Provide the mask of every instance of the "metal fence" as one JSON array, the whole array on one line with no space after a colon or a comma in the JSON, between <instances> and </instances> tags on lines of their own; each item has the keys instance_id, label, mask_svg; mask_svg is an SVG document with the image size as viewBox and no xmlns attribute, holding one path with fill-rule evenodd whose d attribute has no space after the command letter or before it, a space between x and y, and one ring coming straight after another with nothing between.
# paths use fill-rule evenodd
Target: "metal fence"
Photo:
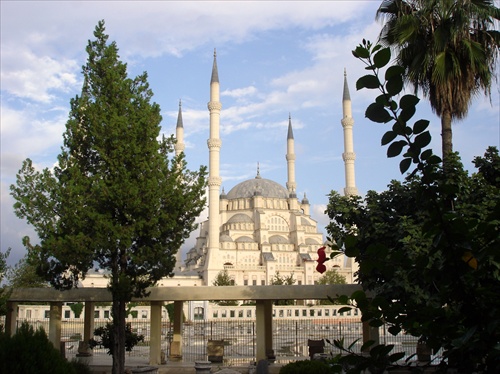
<instances>
[{"instance_id":1,"label":"metal fence","mask_svg":"<svg viewBox=\"0 0 500 374\"><path fill-rule=\"evenodd\" d=\"M185 323L182 330L183 352L183 361L190 362L207 359L207 346L209 340L224 340L224 364L231 365L245 363L255 360L256 352L256 330L255 321L249 320L227 320L207 320ZM345 347L355 342L353 349L359 353L362 343L362 322L351 319L316 319L312 318L307 320L282 319L273 321L273 348L276 358L276 362L284 363L308 358L308 339L315 340L328 339L333 343L334 339L344 339ZM61 333L61 339L64 344L66 358L70 358L77 354L79 340L83 338L83 320L79 319L62 320ZM386 344L395 344L394 352L405 351L407 356L415 354L417 338L409 335L401 334L394 336L388 333L386 327L380 327L380 342ZM127 321L131 325L134 332L144 336L144 341L126 355L148 358L149 354L150 326L150 319L132 319ZM165 319L162 323L162 350L168 358L170 344L172 337L172 325ZM18 326L24 321L36 328L42 327L48 333L49 319L17 319ZM326 343L324 349L325 353L338 354L339 350L330 344ZM93 350L93 355L107 355L106 348L97 346ZM95 327L103 326L110 320L106 319L95 319Z\"/></svg>"}]
</instances>

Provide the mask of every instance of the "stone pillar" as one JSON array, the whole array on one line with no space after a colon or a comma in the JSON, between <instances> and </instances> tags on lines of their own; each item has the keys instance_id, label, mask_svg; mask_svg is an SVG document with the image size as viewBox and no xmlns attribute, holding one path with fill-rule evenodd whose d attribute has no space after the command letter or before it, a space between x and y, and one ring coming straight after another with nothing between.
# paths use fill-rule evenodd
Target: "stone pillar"
<instances>
[{"instance_id":1,"label":"stone pillar","mask_svg":"<svg viewBox=\"0 0 500 374\"><path fill-rule=\"evenodd\" d=\"M273 344L272 327L272 300L257 300L256 305L256 360L257 362L263 359L268 359L268 356L273 356L274 354L272 348Z\"/></svg>"},{"instance_id":2,"label":"stone pillar","mask_svg":"<svg viewBox=\"0 0 500 374\"><path fill-rule=\"evenodd\" d=\"M50 302L49 329L49 341L51 341L56 350L61 351L61 330L62 308L62 302Z\"/></svg>"},{"instance_id":3,"label":"stone pillar","mask_svg":"<svg viewBox=\"0 0 500 374\"><path fill-rule=\"evenodd\" d=\"M170 360L174 361L178 361L182 359L182 329L183 305L183 301L174 301L174 310L173 333L172 340L170 350Z\"/></svg>"},{"instance_id":4,"label":"stone pillar","mask_svg":"<svg viewBox=\"0 0 500 374\"><path fill-rule=\"evenodd\" d=\"M17 315L18 303L8 301L7 304L7 312L5 322L5 332L6 332L8 336L12 336L15 334L17 327Z\"/></svg>"},{"instance_id":5,"label":"stone pillar","mask_svg":"<svg viewBox=\"0 0 500 374\"><path fill-rule=\"evenodd\" d=\"M362 321L363 331L363 343L367 343L366 342L371 340L375 342L374 345L373 345L368 348L368 352L373 346L375 346L379 344L379 328L377 327L373 327L369 325L369 321L364 321L363 323Z\"/></svg>"},{"instance_id":6,"label":"stone pillar","mask_svg":"<svg viewBox=\"0 0 500 374\"><path fill-rule=\"evenodd\" d=\"M90 301L85 301L84 310L84 328L83 341L79 343L78 352L77 356L83 356L83 357L92 355L92 351L89 346L89 341L93 338L94 334L94 314L95 304Z\"/></svg>"},{"instance_id":7,"label":"stone pillar","mask_svg":"<svg viewBox=\"0 0 500 374\"><path fill-rule=\"evenodd\" d=\"M161 310L163 303L159 301L155 301L150 303L151 312L150 327L150 352L149 357L150 361L150 365L158 365L162 364L161 353Z\"/></svg>"}]
</instances>

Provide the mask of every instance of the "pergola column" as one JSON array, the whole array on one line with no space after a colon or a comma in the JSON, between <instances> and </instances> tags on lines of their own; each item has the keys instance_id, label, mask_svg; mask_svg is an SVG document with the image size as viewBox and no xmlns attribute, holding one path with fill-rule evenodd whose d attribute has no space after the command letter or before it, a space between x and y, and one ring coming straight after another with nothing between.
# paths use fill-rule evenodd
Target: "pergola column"
<instances>
[{"instance_id":1,"label":"pergola column","mask_svg":"<svg viewBox=\"0 0 500 374\"><path fill-rule=\"evenodd\" d=\"M182 360L182 327L183 305L183 301L174 301L174 310L173 333L172 340L170 348L170 359L174 361Z\"/></svg>"},{"instance_id":2,"label":"pergola column","mask_svg":"<svg viewBox=\"0 0 500 374\"><path fill-rule=\"evenodd\" d=\"M61 351L61 331L62 309L62 302L50 302L49 327L49 341L51 341L56 350Z\"/></svg>"},{"instance_id":3,"label":"pergola column","mask_svg":"<svg viewBox=\"0 0 500 374\"><path fill-rule=\"evenodd\" d=\"M369 341L374 341L374 345L371 346L367 348L367 352L368 351L374 346L379 344L379 328L377 327L373 327L369 325L369 321L363 321L362 323L363 339L363 344Z\"/></svg>"},{"instance_id":4,"label":"pergola column","mask_svg":"<svg viewBox=\"0 0 500 374\"><path fill-rule=\"evenodd\" d=\"M91 356L93 352L92 351L89 346L89 341L93 338L94 334L94 317L95 303L90 301L85 301L84 308L84 320L83 337L83 341L79 342L78 352L77 356Z\"/></svg>"},{"instance_id":5,"label":"pergola column","mask_svg":"<svg viewBox=\"0 0 500 374\"><path fill-rule=\"evenodd\" d=\"M161 311L163 303L164 302L154 301L150 303L151 312L150 325L150 353L149 355L150 365L158 365L162 364L161 353Z\"/></svg>"},{"instance_id":6,"label":"pergola column","mask_svg":"<svg viewBox=\"0 0 500 374\"><path fill-rule=\"evenodd\" d=\"M268 355L272 354L273 341L272 328L272 300L257 300L256 303L256 358L257 362L263 359L267 359Z\"/></svg>"},{"instance_id":7,"label":"pergola column","mask_svg":"<svg viewBox=\"0 0 500 374\"><path fill-rule=\"evenodd\" d=\"M7 311L5 323L5 330L8 336L12 336L15 334L17 325L17 315L18 303L16 302L12 302L8 301L7 304Z\"/></svg>"}]
</instances>

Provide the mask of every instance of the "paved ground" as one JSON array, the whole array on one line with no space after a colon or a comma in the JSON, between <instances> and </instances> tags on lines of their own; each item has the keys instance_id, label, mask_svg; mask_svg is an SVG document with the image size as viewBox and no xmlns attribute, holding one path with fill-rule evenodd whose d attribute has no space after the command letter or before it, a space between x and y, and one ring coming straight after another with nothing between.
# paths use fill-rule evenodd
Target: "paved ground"
<instances>
[{"instance_id":1,"label":"paved ground","mask_svg":"<svg viewBox=\"0 0 500 374\"><path fill-rule=\"evenodd\" d=\"M195 363L177 362L167 362L167 364L155 366L154 367L158 368L157 374L196 374ZM78 358L83 361L87 362L93 374L107 374L111 373L112 358L108 356L97 355L86 358ZM225 369L230 369L242 374L255 374L254 367L252 369L249 364L239 366L225 367L220 364L212 364L211 373L216 373ZM133 374L135 369L148 367L149 365L146 358L138 357L130 356L132 357L126 357L126 365L131 371ZM282 365L278 364L272 364L269 368L269 374L278 374Z\"/></svg>"}]
</instances>

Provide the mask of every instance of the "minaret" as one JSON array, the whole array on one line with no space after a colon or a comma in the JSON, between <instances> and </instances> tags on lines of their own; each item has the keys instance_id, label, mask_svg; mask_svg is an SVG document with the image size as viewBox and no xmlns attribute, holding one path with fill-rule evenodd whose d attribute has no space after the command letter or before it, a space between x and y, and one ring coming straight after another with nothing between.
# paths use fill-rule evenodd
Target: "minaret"
<instances>
[{"instance_id":1,"label":"minaret","mask_svg":"<svg viewBox=\"0 0 500 374\"><path fill-rule=\"evenodd\" d=\"M175 152L176 156L178 156L183 152L185 148L184 139L184 131L183 126L182 111L181 100L179 100L179 107L177 120L176 131L176 143L174 147Z\"/></svg>"},{"instance_id":2,"label":"minaret","mask_svg":"<svg viewBox=\"0 0 500 374\"><path fill-rule=\"evenodd\" d=\"M346 71L344 68L344 81L342 105L343 109L343 118L341 122L343 128L344 138L344 149L343 158L345 165L345 177L346 185L344 189L344 196L357 195L358 193L355 182L355 173L354 164L356 156L353 146L353 130L354 121L352 114L351 100L348 87Z\"/></svg>"},{"instance_id":3,"label":"minaret","mask_svg":"<svg viewBox=\"0 0 500 374\"><path fill-rule=\"evenodd\" d=\"M289 119L287 139L287 151L286 158L287 162L288 180L286 184L289 193L289 197L296 197L296 193L295 170L295 157L296 159L294 148L294 139L293 135L291 119L291 115L289 113Z\"/></svg>"},{"instance_id":4,"label":"minaret","mask_svg":"<svg viewBox=\"0 0 500 374\"><path fill-rule=\"evenodd\" d=\"M182 114L181 100L179 100L179 105L177 121L176 130L176 142L174 146L175 155L178 156L183 152L185 148L184 139L184 132ZM176 264L182 265L182 253L179 248L176 255ZM179 165L179 168L182 168L182 165ZM178 265L175 266L178 267Z\"/></svg>"},{"instance_id":5,"label":"minaret","mask_svg":"<svg viewBox=\"0 0 500 374\"><path fill-rule=\"evenodd\" d=\"M209 227L208 250L206 257L204 273L204 281L205 285L211 285L213 280L222 268L218 258L219 246L219 234L220 228L219 217L220 213L219 202L219 195L222 182L219 171L220 167L220 150L222 142L219 135L220 129L220 114L222 106L220 100L220 89L216 57L216 52L214 49L214 56L210 87L210 100L208 103L208 108L210 115L210 136L207 142L209 151L209 176L208 180L209 198Z\"/></svg>"}]
</instances>

